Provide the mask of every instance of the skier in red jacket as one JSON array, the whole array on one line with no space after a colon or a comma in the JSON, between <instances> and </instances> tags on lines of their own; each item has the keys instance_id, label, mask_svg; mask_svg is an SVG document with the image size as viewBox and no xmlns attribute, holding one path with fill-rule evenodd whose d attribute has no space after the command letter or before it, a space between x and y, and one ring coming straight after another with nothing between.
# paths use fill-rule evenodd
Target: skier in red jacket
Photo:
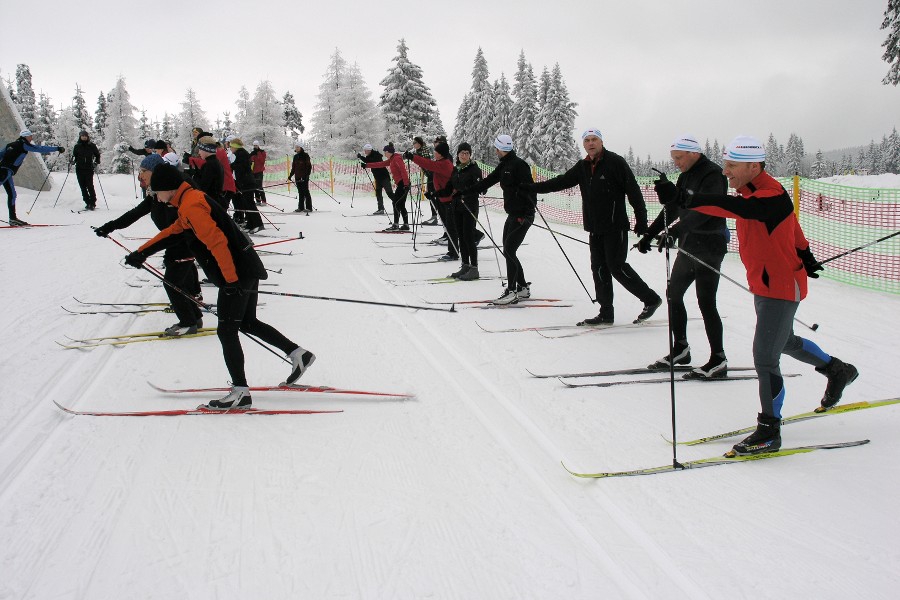
<instances>
[{"instance_id":1,"label":"skier in red jacket","mask_svg":"<svg viewBox=\"0 0 900 600\"><path fill-rule=\"evenodd\" d=\"M794 212L792 199L782 186L765 171L765 149L760 141L750 136L738 136L725 148L723 172L732 188L738 191L739 197L721 194L700 194L688 189L681 199L685 206L705 214L735 219L741 259L745 266L750 290L753 294L757 320L753 344L754 365L758 375L761 410L755 432L734 446L733 453L742 455L776 451L781 447L781 410L785 395L779 357L784 354L811 365L828 378L820 410L827 410L838 403L845 388L859 376L854 366L827 354L813 342L793 334L793 320L800 302L807 295L807 277L817 278L822 267L814 258Z\"/></svg>"}]
</instances>

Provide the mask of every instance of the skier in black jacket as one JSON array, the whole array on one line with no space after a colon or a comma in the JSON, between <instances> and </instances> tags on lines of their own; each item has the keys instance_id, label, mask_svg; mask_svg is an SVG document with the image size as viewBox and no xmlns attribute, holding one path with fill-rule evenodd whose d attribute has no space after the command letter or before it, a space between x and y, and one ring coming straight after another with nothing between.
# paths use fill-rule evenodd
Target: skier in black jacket
<instances>
[{"instance_id":1,"label":"skier in black jacket","mask_svg":"<svg viewBox=\"0 0 900 600\"><path fill-rule=\"evenodd\" d=\"M373 184L377 202L377 209L372 215L386 215L383 200L383 190L386 188L390 189L391 181L387 168L378 168L372 169ZM383 156L377 151L373 149L372 145L367 143L363 147L363 154L358 153L357 158L364 163L383 162Z\"/></svg>"},{"instance_id":2,"label":"skier in black jacket","mask_svg":"<svg viewBox=\"0 0 900 600\"><path fill-rule=\"evenodd\" d=\"M449 276L465 281L479 279L477 248L478 239L477 232L477 219L479 212L479 195L475 193L463 194L453 190L449 212L453 212L459 235L459 249L462 264L460 270ZM482 178L481 168L472 159L472 149L470 143L464 142L458 145L456 165L450 180L450 190L470 189L479 183Z\"/></svg>"},{"instance_id":3,"label":"skier in black jacket","mask_svg":"<svg viewBox=\"0 0 900 600\"><path fill-rule=\"evenodd\" d=\"M94 169L100 162L100 153L96 145L91 141L88 131L82 130L79 134L79 140L72 149L72 161L74 165L77 179L85 205L86 210L95 210L97 198L93 183Z\"/></svg>"},{"instance_id":4,"label":"skier in black jacket","mask_svg":"<svg viewBox=\"0 0 900 600\"><path fill-rule=\"evenodd\" d=\"M503 193L504 209L507 215L502 237L503 253L506 259L507 277L507 288L499 298L492 303L500 305L516 303L521 299L530 298L530 283L525 280L524 271L516 253L534 220L536 199L536 194L527 187L534 184L531 170L527 163L515 154L512 137L502 134L497 136L494 142L499 162L496 168L486 177L473 187L459 190L463 196L482 193L499 182Z\"/></svg>"},{"instance_id":5,"label":"skier in black jacket","mask_svg":"<svg viewBox=\"0 0 900 600\"><path fill-rule=\"evenodd\" d=\"M215 142L211 137L202 139L197 145L198 156L203 162L194 180L195 187L199 189L218 202L222 207L227 209L228 201L223 197L224 169L217 156Z\"/></svg>"},{"instance_id":6,"label":"skier in black jacket","mask_svg":"<svg viewBox=\"0 0 900 600\"><path fill-rule=\"evenodd\" d=\"M634 175L624 158L604 148L601 134L598 129L588 129L582 135L583 145L587 153L586 158L579 161L565 173L546 181L534 185L533 189L539 193L558 191L579 185L582 198L583 226L589 233L590 260L597 301L601 307L598 316L586 319L578 325L610 324L614 322L613 290L612 279L616 280L644 303L643 310L634 322L638 323L650 318L662 303L661 297L648 286L627 262L628 243L627 236L630 226L625 205L626 195L635 213L634 231L640 236L647 232L647 212L643 197Z\"/></svg>"},{"instance_id":7,"label":"skier in black jacket","mask_svg":"<svg viewBox=\"0 0 900 600\"><path fill-rule=\"evenodd\" d=\"M0 152L0 183L6 191L10 226L25 226L29 224L16 217L16 204L17 194L14 182L14 177L29 152L35 152L43 154L54 152L63 153L65 149L61 146L45 146L32 144L33 136L30 130L26 129L21 131L19 137L14 141L7 144Z\"/></svg>"},{"instance_id":8,"label":"skier in black jacket","mask_svg":"<svg viewBox=\"0 0 900 600\"><path fill-rule=\"evenodd\" d=\"M199 298L201 294L198 274L193 253L188 245L188 234L183 234L176 239L172 239L164 254L165 279L182 290ZM119 217L95 229L95 233L101 237L106 237L113 231L126 228L148 214L159 230L163 230L173 223L178 217L177 209L167 204L158 201L155 195L147 194L139 204ZM164 330L167 336L178 336L195 333L202 325L202 314L196 304L168 286L163 286L179 322ZM138 176L142 189L148 188L153 169L165 161L156 153L149 155L141 161Z\"/></svg>"},{"instance_id":9,"label":"skier in black jacket","mask_svg":"<svg viewBox=\"0 0 900 600\"><path fill-rule=\"evenodd\" d=\"M234 138L229 143L235 157L231 165L238 193L235 199L235 210L242 210L246 220L246 226L249 233L256 233L264 229L262 218L254 201L254 192L256 185L252 170L252 165L249 152L243 146L242 141L238 138Z\"/></svg>"},{"instance_id":10,"label":"skier in black jacket","mask_svg":"<svg viewBox=\"0 0 900 600\"><path fill-rule=\"evenodd\" d=\"M696 281L696 294L710 347L710 359L706 364L693 370L688 376L692 378L714 378L727 376L727 363L723 342L723 325L717 309L716 296L719 280L719 270L726 252L729 233L725 218L708 215L679 207L678 197L687 189L700 193L726 194L727 184L721 168L704 156L695 136L685 135L675 140L671 146L671 158L681 173L674 184L663 176L655 182L655 189L664 209L649 227L645 235L638 244L638 249L643 253L649 252L656 237L660 252L677 241L678 246L707 265L703 265L686 255L678 252L671 271L668 298L674 344L672 353L652 364L651 368L667 369L672 364L690 364L691 358L687 337L687 313L684 302L684 296L689 286ZM662 230L677 220L677 224L668 228L668 237Z\"/></svg>"}]
</instances>

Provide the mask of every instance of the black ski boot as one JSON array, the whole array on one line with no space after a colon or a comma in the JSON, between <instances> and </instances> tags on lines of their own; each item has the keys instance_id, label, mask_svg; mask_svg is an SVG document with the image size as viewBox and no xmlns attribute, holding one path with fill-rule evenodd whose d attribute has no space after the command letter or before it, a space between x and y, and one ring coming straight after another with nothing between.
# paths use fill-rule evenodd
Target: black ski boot
<instances>
[{"instance_id":1,"label":"black ski boot","mask_svg":"<svg viewBox=\"0 0 900 600\"><path fill-rule=\"evenodd\" d=\"M734 445L732 450L725 456L748 455L770 452L774 452L780 449L782 441L780 434L781 419L760 413L757 420L758 424L754 433L737 444Z\"/></svg>"},{"instance_id":2,"label":"black ski boot","mask_svg":"<svg viewBox=\"0 0 900 600\"><path fill-rule=\"evenodd\" d=\"M722 354L713 354L710 359L705 365L693 369L683 376L684 379L711 379L726 378L728 371L727 369L728 365L726 357Z\"/></svg>"},{"instance_id":3,"label":"black ski boot","mask_svg":"<svg viewBox=\"0 0 900 600\"><path fill-rule=\"evenodd\" d=\"M587 318L577 323L577 326L587 326L610 325L614 323L614 309L611 307L601 307L600 311L596 317Z\"/></svg>"},{"instance_id":4,"label":"black ski boot","mask_svg":"<svg viewBox=\"0 0 900 600\"><path fill-rule=\"evenodd\" d=\"M647 368L653 370L668 370L672 364L677 365L689 365L691 361L690 347L686 341L679 341L674 344L671 355L667 355L651 364Z\"/></svg>"},{"instance_id":5,"label":"black ski boot","mask_svg":"<svg viewBox=\"0 0 900 600\"><path fill-rule=\"evenodd\" d=\"M823 409L827 410L835 406L840 400L845 387L849 385L858 378L858 371L853 365L846 363L835 357L832 357L831 361L823 367L817 367L816 371L826 375L828 381L825 392L820 404Z\"/></svg>"},{"instance_id":6,"label":"black ski boot","mask_svg":"<svg viewBox=\"0 0 900 600\"><path fill-rule=\"evenodd\" d=\"M652 302L645 304L641 312L633 322L635 324L642 323L650 318L662 304L662 299L658 297Z\"/></svg>"}]
</instances>

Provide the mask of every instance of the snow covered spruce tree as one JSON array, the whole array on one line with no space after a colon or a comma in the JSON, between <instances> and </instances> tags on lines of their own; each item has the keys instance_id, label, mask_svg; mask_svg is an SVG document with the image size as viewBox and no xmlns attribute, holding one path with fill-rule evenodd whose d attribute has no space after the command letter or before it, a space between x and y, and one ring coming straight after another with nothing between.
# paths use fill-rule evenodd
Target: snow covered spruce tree
<instances>
[{"instance_id":1,"label":"snow covered spruce tree","mask_svg":"<svg viewBox=\"0 0 900 600\"><path fill-rule=\"evenodd\" d=\"M192 88L188 88L185 93L185 96L181 103L181 110L177 116L176 121L174 140L168 140L173 142L175 148L184 151L191 149L192 139L191 132L194 127L201 127L204 131L208 131L210 124L208 117L197 99L196 94Z\"/></svg>"},{"instance_id":2,"label":"snow covered spruce tree","mask_svg":"<svg viewBox=\"0 0 900 600\"><path fill-rule=\"evenodd\" d=\"M37 111L32 129L35 141L40 144L54 146L59 144L55 137L57 117L56 112L50 102L49 97L40 92L37 107ZM54 154L50 155L42 155L42 158L51 170L58 169L60 165L64 168L68 159L67 155Z\"/></svg>"},{"instance_id":3,"label":"snow covered spruce tree","mask_svg":"<svg viewBox=\"0 0 900 600\"><path fill-rule=\"evenodd\" d=\"M785 151L784 159L785 161L785 176L792 176L795 174L802 174L802 160L805 154L804 148L802 140L797 134L791 133Z\"/></svg>"},{"instance_id":4,"label":"snow covered spruce tree","mask_svg":"<svg viewBox=\"0 0 900 600\"><path fill-rule=\"evenodd\" d=\"M287 153L291 148L291 139L285 134L283 124L284 120L283 107L270 81L266 80L259 83L252 98L248 103L246 115L238 130L243 142L249 147L255 139L260 141L262 146L274 155L280 153Z\"/></svg>"},{"instance_id":5,"label":"snow covered spruce tree","mask_svg":"<svg viewBox=\"0 0 900 600\"><path fill-rule=\"evenodd\" d=\"M423 71L419 66L411 62L408 57L408 48L403 38L397 47L398 56L391 60L397 64L388 69L388 75L379 82L384 88L378 105L384 116L388 138L401 148L411 147L412 138L418 135L423 135L432 140L436 135L444 133L440 120L436 103L428 87L423 80Z\"/></svg>"},{"instance_id":6,"label":"snow covered spruce tree","mask_svg":"<svg viewBox=\"0 0 900 600\"><path fill-rule=\"evenodd\" d=\"M61 110L57 117L54 129L54 137L60 144L66 146L66 153L59 155L59 162L55 163L54 168L58 170L68 170L70 167L69 162L71 159L71 148L76 143L80 131L85 130L90 132L90 128L86 129L82 126L84 122L79 120L84 115L78 116L76 107L72 106Z\"/></svg>"},{"instance_id":7,"label":"snow covered spruce tree","mask_svg":"<svg viewBox=\"0 0 900 600\"><path fill-rule=\"evenodd\" d=\"M236 129L240 127L240 126L246 118L250 100L250 95L245 85L242 85L238 94L238 99L235 103L237 107L234 120Z\"/></svg>"},{"instance_id":8,"label":"snow covered spruce tree","mask_svg":"<svg viewBox=\"0 0 900 600\"><path fill-rule=\"evenodd\" d=\"M524 49L519 56L512 94L515 99L510 115L510 122L513 128L511 134L517 145L517 155L527 161L534 162L532 155L534 132L538 109L537 104L537 88L532 65L525 60Z\"/></svg>"},{"instance_id":9,"label":"snow covered spruce tree","mask_svg":"<svg viewBox=\"0 0 900 600\"><path fill-rule=\"evenodd\" d=\"M384 138L384 128L383 119L374 102L371 98L371 94L364 82L357 66L349 67L341 55L339 48L334 50L320 86L312 121L311 137L316 144L316 155L335 156L348 158L360 151L362 145L367 142L377 146Z\"/></svg>"},{"instance_id":10,"label":"snow covered spruce tree","mask_svg":"<svg viewBox=\"0 0 900 600\"><path fill-rule=\"evenodd\" d=\"M824 177L828 175L827 170L828 165L824 158L822 150L818 149L816 153L815 158L810 168L810 178L816 179Z\"/></svg>"},{"instance_id":11,"label":"snow covered spruce tree","mask_svg":"<svg viewBox=\"0 0 900 600\"><path fill-rule=\"evenodd\" d=\"M82 89L76 83L76 92L72 99L72 113L78 128L76 132L81 130L92 131L92 119L84 98Z\"/></svg>"},{"instance_id":12,"label":"snow covered spruce tree","mask_svg":"<svg viewBox=\"0 0 900 600\"><path fill-rule=\"evenodd\" d=\"M93 141L99 145L103 138L106 127L108 111L107 108L107 99L102 90L99 94L97 102L97 108L94 114L94 129L97 139Z\"/></svg>"},{"instance_id":13,"label":"snow covered spruce tree","mask_svg":"<svg viewBox=\"0 0 900 600\"><path fill-rule=\"evenodd\" d=\"M778 144L773 133L770 133L767 140L766 147L766 169L772 176L783 176L784 154L784 148Z\"/></svg>"},{"instance_id":14,"label":"snow covered spruce tree","mask_svg":"<svg viewBox=\"0 0 900 600\"><path fill-rule=\"evenodd\" d=\"M567 89L563 80L561 70L557 62L547 81L546 95L537 115L536 137L541 148L538 163L542 167L555 171L564 170L579 159L580 155L573 138L574 121L577 114L574 109L576 104L570 101Z\"/></svg>"},{"instance_id":15,"label":"snow covered spruce tree","mask_svg":"<svg viewBox=\"0 0 900 600\"><path fill-rule=\"evenodd\" d=\"M291 139L296 139L306 131L302 121L303 116L296 105L295 100L290 91L286 91L282 99L282 125L285 136Z\"/></svg>"},{"instance_id":16,"label":"snow covered spruce tree","mask_svg":"<svg viewBox=\"0 0 900 600\"><path fill-rule=\"evenodd\" d=\"M137 121L134 115L136 108L130 101L130 97L125 85L125 79L120 76L115 87L106 97L106 125L102 141L101 156L101 166L106 173L127 173L131 171L132 162L128 153L128 146L134 143L137 138Z\"/></svg>"},{"instance_id":17,"label":"snow covered spruce tree","mask_svg":"<svg viewBox=\"0 0 900 600\"><path fill-rule=\"evenodd\" d=\"M504 133L510 136L514 126L511 117L514 102L510 95L510 86L503 73L501 73L500 79L495 81L493 86L494 106L494 118L493 129L495 136Z\"/></svg>"},{"instance_id":18,"label":"snow covered spruce tree","mask_svg":"<svg viewBox=\"0 0 900 600\"><path fill-rule=\"evenodd\" d=\"M141 115L138 121L138 134L139 138L144 139L154 137L150 123L145 109L141 109L140 112Z\"/></svg>"},{"instance_id":19,"label":"snow covered spruce tree","mask_svg":"<svg viewBox=\"0 0 900 600\"><path fill-rule=\"evenodd\" d=\"M888 30L888 36L882 46L886 49L882 57L890 66L889 71L882 81L886 85L892 85L896 86L900 81L900 0L888 0L888 4L885 11L883 23L880 28Z\"/></svg>"},{"instance_id":20,"label":"snow covered spruce tree","mask_svg":"<svg viewBox=\"0 0 900 600\"><path fill-rule=\"evenodd\" d=\"M474 156L479 160L492 165L498 164L493 144L496 134L494 130L494 89L489 80L489 73L487 63L481 48L479 47L474 62L472 73L472 86L464 98L457 114L457 121L452 140L454 146L462 142L468 142L472 146Z\"/></svg>"},{"instance_id":21,"label":"snow covered spruce tree","mask_svg":"<svg viewBox=\"0 0 900 600\"><path fill-rule=\"evenodd\" d=\"M36 99L32 84L32 77L29 66L25 64L18 64L16 71L16 103L20 116L28 128L34 126L37 110Z\"/></svg>"}]
</instances>

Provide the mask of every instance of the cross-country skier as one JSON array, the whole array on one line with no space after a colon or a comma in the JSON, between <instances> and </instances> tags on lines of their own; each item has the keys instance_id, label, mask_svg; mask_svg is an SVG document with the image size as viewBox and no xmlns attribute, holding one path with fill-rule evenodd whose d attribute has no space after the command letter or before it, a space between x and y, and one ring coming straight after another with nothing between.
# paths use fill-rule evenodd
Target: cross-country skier
<instances>
[{"instance_id":1,"label":"cross-country skier","mask_svg":"<svg viewBox=\"0 0 900 600\"><path fill-rule=\"evenodd\" d=\"M79 134L79 140L72 149L72 161L75 166L76 175L86 209L95 210L97 198L93 183L94 171L96 166L100 163L101 155L96 145L90 139L88 131L82 130Z\"/></svg>"},{"instance_id":2,"label":"cross-country skier","mask_svg":"<svg viewBox=\"0 0 900 600\"><path fill-rule=\"evenodd\" d=\"M17 195L14 182L14 176L18 171L28 152L33 152L44 154L55 152L63 153L65 149L61 146L45 146L32 144L33 136L30 130L26 129L21 131L18 139L6 145L0 154L0 182L6 190L8 201L9 221L12 226L24 226L29 224L17 218L15 208Z\"/></svg>"},{"instance_id":3,"label":"cross-country skier","mask_svg":"<svg viewBox=\"0 0 900 600\"><path fill-rule=\"evenodd\" d=\"M386 160L379 162L369 162L364 160L361 164L362 168L378 169L388 167L394 182L395 188L393 192L388 181L385 190L393 205L393 224L386 230L409 230L407 210L405 204L410 185L409 175L401 155L397 153L392 143L388 143L383 149ZM402 215L403 225L399 227L399 219Z\"/></svg>"},{"instance_id":4,"label":"cross-country skier","mask_svg":"<svg viewBox=\"0 0 900 600\"><path fill-rule=\"evenodd\" d=\"M383 191L385 188L390 189L390 178L386 168L382 167L372 169L373 184L377 202L377 210L371 214L376 215L386 215L383 200ZM361 162L361 167L365 168L372 163L379 163L383 161L383 156L378 152L374 150L371 144L368 143L364 144L362 153L357 153L357 157Z\"/></svg>"},{"instance_id":5,"label":"cross-country skier","mask_svg":"<svg viewBox=\"0 0 900 600\"><path fill-rule=\"evenodd\" d=\"M305 210L308 213L313 210L311 194L309 188L310 177L313 169L310 156L304 149L302 143L298 142L295 145L295 154L292 160L291 169L288 175L288 182L293 177L298 193L298 208L293 212L301 212Z\"/></svg>"}]
</instances>

